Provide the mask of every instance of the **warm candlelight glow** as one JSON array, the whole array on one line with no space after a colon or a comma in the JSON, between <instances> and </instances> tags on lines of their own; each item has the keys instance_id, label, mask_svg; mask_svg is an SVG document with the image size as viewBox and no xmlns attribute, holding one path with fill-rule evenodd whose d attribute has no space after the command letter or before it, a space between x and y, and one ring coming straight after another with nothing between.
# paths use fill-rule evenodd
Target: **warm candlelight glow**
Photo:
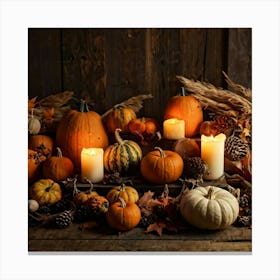
<instances>
[{"instance_id":1,"label":"warm candlelight glow","mask_svg":"<svg viewBox=\"0 0 280 280\"><path fill-rule=\"evenodd\" d=\"M86 177L89 180L94 183L99 182L103 180L104 174L103 156L104 152L102 148L83 148L81 154L81 173L82 179L84 182Z\"/></svg>"},{"instance_id":2,"label":"warm candlelight glow","mask_svg":"<svg viewBox=\"0 0 280 280\"><path fill-rule=\"evenodd\" d=\"M217 179L223 175L224 173L224 145L226 137L223 133L220 134L214 137L212 135L208 137L209 136L202 135L201 138L201 158L207 163L209 170L209 174L207 174L203 177L206 179L212 180Z\"/></svg>"},{"instance_id":3,"label":"warm candlelight glow","mask_svg":"<svg viewBox=\"0 0 280 280\"><path fill-rule=\"evenodd\" d=\"M184 120L179 120L175 118L173 118L171 119L165 120L163 124L163 130L164 138L172 140L177 140L185 137L185 124Z\"/></svg>"}]
</instances>

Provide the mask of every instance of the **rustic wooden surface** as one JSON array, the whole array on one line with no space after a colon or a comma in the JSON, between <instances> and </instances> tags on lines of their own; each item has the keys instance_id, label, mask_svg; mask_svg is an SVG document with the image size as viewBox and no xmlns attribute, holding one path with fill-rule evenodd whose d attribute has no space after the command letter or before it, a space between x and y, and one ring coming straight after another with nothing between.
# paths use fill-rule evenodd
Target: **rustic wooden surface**
<instances>
[{"instance_id":1,"label":"rustic wooden surface","mask_svg":"<svg viewBox=\"0 0 280 280\"><path fill-rule=\"evenodd\" d=\"M29 228L29 238L28 247L29 251L90 251L94 252L99 251L153 251L196 252L207 252L211 251L230 252L236 251L241 252L252 252L252 230L248 228L239 228L232 226L224 230L218 231L207 231L197 230L193 228L182 231L179 233L165 233L161 236L151 233L146 233L144 228L136 228L130 231L122 233L117 232L108 228L101 228L82 230L79 229L79 224L73 224L68 228L61 230L62 229Z\"/></svg>"},{"instance_id":2,"label":"rustic wooden surface","mask_svg":"<svg viewBox=\"0 0 280 280\"><path fill-rule=\"evenodd\" d=\"M95 102L94 110L101 114L114 105L130 97L140 94L152 94L154 98L145 102L145 106L139 114L153 117L161 121L166 103L169 98L179 92L181 84L175 79L177 75L209 82L216 86L227 87L221 71L228 73L232 80L247 87L251 87L251 28L105 28L98 28L40 29L30 28L28 34L29 43L28 48L28 93L30 98L36 96L42 97L66 90L74 91L76 98L89 97Z\"/></svg>"}]
</instances>

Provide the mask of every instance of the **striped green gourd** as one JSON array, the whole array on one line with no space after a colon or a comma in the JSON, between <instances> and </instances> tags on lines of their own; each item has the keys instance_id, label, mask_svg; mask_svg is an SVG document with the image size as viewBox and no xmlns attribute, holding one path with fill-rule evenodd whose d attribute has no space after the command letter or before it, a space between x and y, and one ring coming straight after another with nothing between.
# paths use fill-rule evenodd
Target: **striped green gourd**
<instances>
[{"instance_id":1,"label":"striped green gourd","mask_svg":"<svg viewBox=\"0 0 280 280\"><path fill-rule=\"evenodd\" d=\"M104 168L110 173L119 172L120 174L124 174L129 173L133 170L138 167L142 158L142 151L140 147L136 142L129 140L124 140L121 138L119 132L122 130L118 128L115 131L115 137L116 143L107 147L104 153Z\"/></svg>"}]
</instances>

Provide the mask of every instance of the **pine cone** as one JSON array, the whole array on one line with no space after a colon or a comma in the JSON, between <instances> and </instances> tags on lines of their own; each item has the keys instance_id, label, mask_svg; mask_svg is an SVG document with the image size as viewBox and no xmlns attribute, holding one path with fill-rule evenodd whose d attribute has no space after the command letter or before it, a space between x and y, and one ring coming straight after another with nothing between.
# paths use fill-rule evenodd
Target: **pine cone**
<instances>
[{"instance_id":1,"label":"pine cone","mask_svg":"<svg viewBox=\"0 0 280 280\"><path fill-rule=\"evenodd\" d=\"M233 161L239 161L245 158L249 150L248 144L242 141L239 137L235 136L231 136L227 138L225 142L225 157Z\"/></svg>"},{"instance_id":2,"label":"pine cone","mask_svg":"<svg viewBox=\"0 0 280 280\"><path fill-rule=\"evenodd\" d=\"M186 174L188 178L198 179L202 179L202 176L208 172L208 167L205 161L204 161L199 157L190 157L185 160L185 164Z\"/></svg>"},{"instance_id":3,"label":"pine cone","mask_svg":"<svg viewBox=\"0 0 280 280\"><path fill-rule=\"evenodd\" d=\"M63 212L56 217L54 223L55 221L55 225L59 228L65 228L71 225L74 219L73 212L71 210L67 210Z\"/></svg>"}]
</instances>

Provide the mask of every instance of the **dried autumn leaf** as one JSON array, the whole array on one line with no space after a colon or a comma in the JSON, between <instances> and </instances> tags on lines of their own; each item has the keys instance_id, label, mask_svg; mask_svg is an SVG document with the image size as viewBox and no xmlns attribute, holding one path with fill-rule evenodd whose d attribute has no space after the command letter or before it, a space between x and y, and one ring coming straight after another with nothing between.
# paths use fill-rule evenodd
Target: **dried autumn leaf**
<instances>
[{"instance_id":1,"label":"dried autumn leaf","mask_svg":"<svg viewBox=\"0 0 280 280\"><path fill-rule=\"evenodd\" d=\"M163 222L158 222L151 224L148 226L146 231L145 232L147 233L155 231L159 236L162 236L162 232L165 227L166 229L166 224Z\"/></svg>"},{"instance_id":2,"label":"dried autumn leaf","mask_svg":"<svg viewBox=\"0 0 280 280\"><path fill-rule=\"evenodd\" d=\"M28 112L30 112L33 107L34 109L36 102L37 96L31 99L28 99Z\"/></svg>"}]
</instances>

